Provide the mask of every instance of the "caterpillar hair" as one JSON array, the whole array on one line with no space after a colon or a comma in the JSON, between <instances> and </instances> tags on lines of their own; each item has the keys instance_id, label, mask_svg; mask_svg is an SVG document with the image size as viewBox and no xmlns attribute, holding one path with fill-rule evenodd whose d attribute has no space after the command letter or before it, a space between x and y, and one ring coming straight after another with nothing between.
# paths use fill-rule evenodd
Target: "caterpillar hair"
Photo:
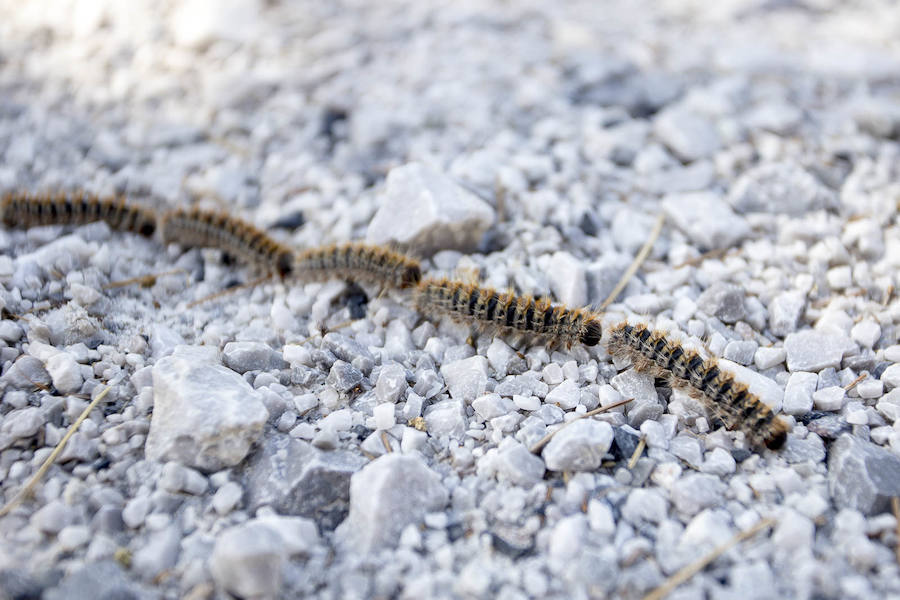
<instances>
[{"instance_id":1,"label":"caterpillar hair","mask_svg":"<svg viewBox=\"0 0 900 600\"><path fill-rule=\"evenodd\" d=\"M421 268L419 262L401 253L379 246L357 243L349 243L308 249L299 253L295 258L294 275L301 279L316 281L332 278L342 278L358 281L364 281L394 288L407 288L417 285L421 279Z\"/></svg>"},{"instance_id":2,"label":"caterpillar hair","mask_svg":"<svg viewBox=\"0 0 900 600\"><path fill-rule=\"evenodd\" d=\"M597 314L587 309L570 309L564 306L553 306L549 299L520 296L510 292L501 292L456 280L425 278L416 287L415 304L423 312L435 315L448 315L457 320L472 323L487 330L492 330L502 333L522 333L532 335L553 344L564 344L567 348L578 342L588 346L596 345L601 339L602 327Z\"/></svg>"},{"instance_id":3,"label":"caterpillar hair","mask_svg":"<svg viewBox=\"0 0 900 600\"><path fill-rule=\"evenodd\" d=\"M662 331L649 329L646 325L631 325L623 323L609 329L607 346L612 355L631 359L636 370L648 372L659 378L667 380L670 386L684 390L702 401L709 412L722 421L727 429L738 429L743 431L751 445L758 447L763 445L773 450L781 447L785 443L789 426L742 383L738 382L731 374L720 368L714 358L703 359L696 351L684 348L678 341L670 339Z\"/></svg>"},{"instance_id":4,"label":"caterpillar hair","mask_svg":"<svg viewBox=\"0 0 900 600\"><path fill-rule=\"evenodd\" d=\"M123 197L103 197L78 191L69 193L35 194L24 192L14 192L6 193L0 202L0 211L4 225L11 228L27 228L46 225L81 225L97 221L105 221L112 229L136 233L148 237L152 236L156 228L157 218L155 211L127 203Z\"/></svg>"},{"instance_id":5,"label":"caterpillar hair","mask_svg":"<svg viewBox=\"0 0 900 600\"><path fill-rule=\"evenodd\" d=\"M258 267L268 273L276 273L283 278L293 273L294 251L288 246L277 241L266 233L247 222L220 212L191 208L193 209L175 209L164 214L161 221L162 238L165 243L176 243L186 248L193 247L212 247L217 248Z\"/></svg>"}]
</instances>

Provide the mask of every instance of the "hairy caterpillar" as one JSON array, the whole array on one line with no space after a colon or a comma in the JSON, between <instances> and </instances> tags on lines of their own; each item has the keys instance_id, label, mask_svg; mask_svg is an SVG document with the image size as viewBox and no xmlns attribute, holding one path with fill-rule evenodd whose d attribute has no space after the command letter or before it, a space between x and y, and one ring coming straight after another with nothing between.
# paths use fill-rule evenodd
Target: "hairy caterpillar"
<instances>
[{"instance_id":1,"label":"hairy caterpillar","mask_svg":"<svg viewBox=\"0 0 900 600\"><path fill-rule=\"evenodd\" d=\"M609 329L607 346L612 355L630 358L637 370L649 372L655 376L667 380L671 386L684 390L699 398L713 415L721 419L727 429L739 429L744 432L749 442L756 447L763 445L773 450L780 448L785 442L789 428L786 422L777 416L744 384L739 382L729 373L721 369L714 358L704 359L696 351L684 348L678 341L670 339L662 331L650 329L644 325L631 325L623 323Z\"/></svg>"},{"instance_id":2,"label":"hairy caterpillar","mask_svg":"<svg viewBox=\"0 0 900 600\"><path fill-rule=\"evenodd\" d=\"M191 209L175 209L164 214L161 221L162 237L165 243L177 243L184 247L215 247L257 266L269 273L276 273L284 278L293 272L295 252L288 246L277 241L266 233L247 222L230 216L224 213L193 208Z\"/></svg>"},{"instance_id":3,"label":"hairy caterpillar","mask_svg":"<svg viewBox=\"0 0 900 600\"><path fill-rule=\"evenodd\" d=\"M148 237L152 236L156 228L157 218L156 213L151 209L128 204L123 197L103 197L78 191L70 193L34 194L23 192L13 192L5 194L0 202L0 213L5 226L13 228L26 228L45 225L81 225L97 221L104 221L113 229L132 232Z\"/></svg>"},{"instance_id":4,"label":"hairy caterpillar","mask_svg":"<svg viewBox=\"0 0 900 600\"><path fill-rule=\"evenodd\" d=\"M421 268L419 262L403 254L386 248L360 243L349 243L308 249L299 253L295 259L293 274L301 279L318 280L333 278L343 278L359 281L365 281L395 288L407 288L417 285L421 279Z\"/></svg>"},{"instance_id":5,"label":"hairy caterpillar","mask_svg":"<svg viewBox=\"0 0 900 600\"><path fill-rule=\"evenodd\" d=\"M510 292L500 292L468 283L446 279L423 279L415 289L415 304L421 311L432 314L446 314L457 320L470 322L486 329L507 333L523 333L547 340L552 344L564 344L568 347L577 342L591 347L601 340L602 328L598 315L587 309L572 309L562 306L552 306L550 299L527 296L518 296Z\"/></svg>"}]
</instances>

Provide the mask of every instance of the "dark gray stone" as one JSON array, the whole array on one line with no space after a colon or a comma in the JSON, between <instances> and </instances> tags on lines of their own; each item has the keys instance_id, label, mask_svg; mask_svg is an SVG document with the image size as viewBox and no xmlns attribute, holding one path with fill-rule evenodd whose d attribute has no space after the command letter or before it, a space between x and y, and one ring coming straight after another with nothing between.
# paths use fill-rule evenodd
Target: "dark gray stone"
<instances>
[{"instance_id":1,"label":"dark gray stone","mask_svg":"<svg viewBox=\"0 0 900 600\"><path fill-rule=\"evenodd\" d=\"M900 496L900 457L870 442L865 441L845 433L829 448L828 475L829 489L836 505L841 508L853 508L867 515L878 514L887 510L891 496Z\"/></svg>"},{"instance_id":2,"label":"dark gray stone","mask_svg":"<svg viewBox=\"0 0 900 600\"><path fill-rule=\"evenodd\" d=\"M708 315L717 317L726 323L733 323L746 317L746 309L744 301L744 290L738 286L717 282L704 291L697 299L697 307Z\"/></svg>"},{"instance_id":3,"label":"dark gray stone","mask_svg":"<svg viewBox=\"0 0 900 600\"><path fill-rule=\"evenodd\" d=\"M351 390L360 384L364 377L362 372L350 364L342 360L336 360L332 366L327 381L332 385L340 392L345 393Z\"/></svg>"},{"instance_id":4,"label":"dark gray stone","mask_svg":"<svg viewBox=\"0 0 900 600\"><path fill-rule=\"evenodd\" d=\"M315 520L321 529L332 530L347 516L351 476L367 463L365 458L343 451L321 451L302 441L285 436L270 436L258 450L251 456L243 470L244 487L246 491L248 508L252 512L264 505L272 506L279 514L304 516Z\"/></svg>"}]
</instances>

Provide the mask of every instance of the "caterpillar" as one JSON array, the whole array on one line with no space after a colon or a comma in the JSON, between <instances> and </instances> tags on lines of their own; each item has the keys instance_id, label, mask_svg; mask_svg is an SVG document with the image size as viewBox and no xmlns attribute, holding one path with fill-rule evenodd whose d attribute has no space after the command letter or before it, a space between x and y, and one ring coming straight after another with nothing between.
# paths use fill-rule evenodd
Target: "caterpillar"
<instances>
[{"instance_id":1,"label":"caterpillar","mask_svg":"<svg viewBox=\"0 0 900 600\"><path fill-rule=\"evenodd\" d=\"M715 358L704 359L696 351L684 348L678 341L670 339L662 331L652 330L643 324L633 325L622 323L609 329L607 344L610 354L631 359L636 370L648 372L661 379L666 379L671 386L684 390L701 400L709 412L723 421L728 430L737 429L743 431L751 445L758 447L763 445L774 450L783 447L790 427L742 383L738 382L731 374L720 368Z\"/></svg>"},{"instance_id":2,"label":"caterpillar","mask_svg":"<svg viewBox=\"0 0 900 600\"><path fill-rule=\"evenodd\" d=\"M419 262L403 254L386 248L360 243L349 243L308 249L299 253L294 261L294 275L301 279L322 280L334 277L374 283L395 288L407 288L417 285L421 279L421 268Z\"/></svg>"},{"instance_id":3,"label":"caterpillar","mask_svg":"<svg viewBox=\"0 0 900 600\"><path fill-rule=\"evenodd\" d=\"M177 243L184 247L211 247L218 248L258 267L269 273L276 273L282 277L289 276L293 270L295 253L290 247L277 241L266 233L247 222L220 212L191 208L193 209L175 209L164 214L161 220L162 238L165 243Z\"/></svg>"},{"instance_id":4,"label":"caterpillar","mask_svg":"<svg viewBox=\"0 0 900 600\"><path fill-rule=\"evenodd\" d=\"M36 194L25 192L14 192L6 193L0 202L0 211L4 225L11 228L26 228L45 225L81 225L97 221L104 221L113 229L135 233L148 237L152 236L156 230L157 218L154 210L129 204L121 197L103 197L79 191L68 193Z\"/></svg>"},{"instance_id":5,"label":"caterpillar","mask_svg":"<svg viewBox=\"0 0 900 600\"><path fill-rule=\"evenodd\" d=\"M435 279L425 278L417 286L415 292L415 303L420 311L430 314L447 314L456 320L470 322L488 330L493 330L502 333L523 333L547 340L552 344L564 344L568 347L577 342L590 346L598 344L601 338L602 327L597 314L587 309L570 309L564 306L553 306L549 299L529 296L519 296L511 292L498 292L489 288L482 288L474 284L447 279Z\"/></svg>"}]
</instances>

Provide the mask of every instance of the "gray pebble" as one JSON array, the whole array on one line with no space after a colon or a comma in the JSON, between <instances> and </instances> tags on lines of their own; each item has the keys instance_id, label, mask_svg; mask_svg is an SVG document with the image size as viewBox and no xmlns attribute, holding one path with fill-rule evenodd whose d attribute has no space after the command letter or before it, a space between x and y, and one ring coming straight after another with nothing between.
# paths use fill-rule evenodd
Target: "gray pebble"
<instances>
[{"instance_id":1,"label":"gray pebble","mask_svg":"<svg viewBox=\"0 0 900 600\"><path fill-rule=\"evenodd\" d=\"M679 511L688 515L694 515L703 509L720 505L722 501L722 497L728 486L717 476L706 474L691 473L682 477L675 482L670 490L672 502Z\"/></svg>"},{"instance_id":2,"label":"gray pebble","mask_svg":"<svg viewBox=\"0 0 900 600\"><path fill-rule=\"evenodd\" d=\"M336 360L332 365L326 382L330 384L337 390L342 393L346 393L360 385L363 381L364 377L363 373L358 369L352 365L342 360Z\"/></svg>"},{"instance_id":3,"label":"gray pebble","mask_svg":"<svg viewBox=\"0 0 900 600\"><path fill-rule=\"evenodd\" d=\"M522 444L510 438L505 438L498 449L495 465L498 474L515 485L529 487L541 481L545 472L544 462L537 456L533 454Z\"/></svg>"},{"instance_id":4,"label":"gray pebble","mask_svg":"<svg viewBox=\"0 0 900 600\"><path fill-rule=\"evenodd\" d=\"M828 367L839 368L846 343L836 335L821 332L813 330L807 330L790 334L786 337L784 345L786 353L787 366L789 371L808 371L817 372Z\"/></svg>"},{"instance_id":5,"label":"gray pebble","mask_svg":"<svg viewBox=\"0 0 900 600\"><path fill-rule=\"evenodd\" d=\"M147 457L156 460L172 460L208 472L239 464L248 453L251 445L260 435L268 415L258 393L249 386L244 379L231 370L218 365L203 364L194 358L177 354L158 361L153 370L154 408L145 449Z\"/></svg>"},{"instance_id":6,"label":"gray pebble","mask_svg":"<svg viewBox=\"0 0 900 600\"><path fill-rule=\"evenodd\" d=\"M225 365L239 373L256 370L265 370L284 367L280 354L262 342L238 341L227 343L223 350L223 357Z\"/></svg>"},{"instance_id":7,"label":"gray pebble","mask_svg":"<svg viewBox=\"0 0 900 600\"><path fill-rule=\"evenodd\" d=\"M784 362L786 358L786 352L783 347L759 347L754 354L754 364L761 372L776 366Z\"/></svg>"},{"instance_id":8,"label":"gray pebble","mask_svg":"<svg viewBox=\"0 0 900 600\"><path fill-rule=\"evenodd\" d=\"M323 529L332 530L344 518L348 510L350 477L366 464L366 459L351 452L337 450L324 452L305 442L285 436L269 436L263 442L259 450L253 454L241 471L246 491L246 502L249 509L254 511L265 505L271 506L281 514L313 518ZM234 492L241 493L240 487L227 493L233 496Z\"/></svg>"},{"instance_id":9,"label":"gray pebble","mask_svg":"<svg viewBox=\"0 0 900 600\"><path fill-rule=\"evenodd\" d=\"M812 410L813 404L813 394L816 390L818 380L818 376L814 373L799 371L790 374L785 390L783 402L783 411L787 414L799 415L804 414Z\"/></svg>"},{"instance_id":10,"label":"gray pebble","mask_svg":"<svg viewBox=\"0 0 900 600\"><path fill-rule=\"evenodd\" d=\"M829 490L838 507L856 509L867 515L873 515L888 510L888 504L891 497L900 496L900 457L882 448L845 433L829 447L828 475Z\"/></svg>"},{"instance_id":11,"label":"gray pebble","mask_svg":"<svg viewBox=\"0 0 900 600\"><path fill-rule=\"evenodd\" d=\"M743 218L735 214L721 196L712 192L693 192L667 195L662 202L662 207L668 219L695 243L705 250L732 247L750 234L750 227Z\"/></svg>"},{"instance_id":12,"label":"gray pebble","mask_svg":"<svg viewBox=\"0 0 900 600\"><path fill-rule=\"evenodd\" d=\"M40 408L28 407L14 410L5 415L0 426L0 432L9 436L14 439L30 438L36 435L45 422L45 417Z\"/></svg>"},{"instance_id":13,"label":"gray pebble","mask_svg":"<svg viewBox=\"0 0 900 600\"><path fill-rule=\"evenodd\" d=\"M769 326L775 336L785 336L794 332L804 311L806 304L806 300L805 295L799 292L785 292L774 297L769 304Z\"/></svg>"},{"instance_id":14,"label":"gray pebble","mask_svg":"<svg viewBox=\"0 0 900 600\"><path fill-rule=\"evenodd\" d=\"M835 205L836 201L834 193L820 183L814 176L795 164L789 163L770 163L756 166L742 175L731 188L728 198L729 202L740 213L763 212L778 214L802 215L812 211Z\"/></svg>"},{"instance_id":15,"label":"gray pebble","mask_svg":"<svg viewBox=\"0 0 900 600\"><path fill-rule=\"evenodd\" d=\"M217 585L223 589L240 597L276 597L281 590L283 578L283 567L288 557L281 534L272 527L255 520L228 529L217 537L209 563L210 571Z\"/></svg>"},{"instance_id":16,"label":"gray pebble","mask_svg":"<svg viewBox=\"0 0 900 600\"><path fill-rule=\"evenodd\" d=\"M392 452L376 459L352 476L350 491L350 510L347 519L337 528L336 535L342 544L362 552L370 552L377 548L396 546L400 534L407 525L421 522L426 513L443 509L448 499L448 495L439 477L414 455L403 456Z\"/></svg>"},{"instance_id":17,"label":"gray pebble","mask_svg":"<svg viewBox=\"0 0 900 600\"><path fill-rule=\"evenodd\" d=\"M462 402L470 403L476 398L484 393L487 383L488 371L486 358L482 356L473 356L468 358L445 363L441 366L440 371L451 397Z\"/></svg>"},{"instance_id":18,"label":"gray pebble","mask_svg":"<svg viewBox=\"0 0 900 600\"><path fill-rule=\"evenodd\" d=\"M659 523L667 517L667 503L661 492L655 489L643 489L639 488L631 490L622 509L622 516L629 522L635 525L639 525L646 522Z\"/></svg>"},{"instance_id":19,"label":"gray pebble","mask_svg":"<svg viewBox=\"0 0 900 600\"><path fill-rule=\"evenodd\" d=\"M608 423L589 419L581 419L566 426L554 436L541 452L548 469L556 471L589 471L598 468L603 458L611 446L614 436L612 428Z\"/></svg>"},{"instance_id":20,"label":"gray pebble","mask_svg":"<svg viewBox=\"0 0 900 600\"><path fill-rule=\"evenodd\" d=\"M132 558L132 569L145 579L152 579L176 564L180 549L182 534L181 528L175 524L161 530L150 533L148 538L140 544L134 552Z\"/></svg>"},{"instance_id":21,"label":"gray pebble","mask_svg":"<svg viewBox=\"0 0 900 600\"><path fill-rule=\"evenodd\" d=\"M680 106L665 110L654 119L654 134L685 163L710 156L720 147L721 141L713 123L705 117Z\"/></svg>"},{"instance_id":22,"label":"gray pebble","mask_svg":"<svg viewBox=\"0 0 900 600\"><path fill-rule=\"evenodd\" d=\"M489 205L460 186L445 174L421 163L414 162L394 168L388 173L384 194L381 199L381 205L370 223L367 233L367 241L377 244L398 242L428 254L438 250L455 249L466 251L474 249L487 229L494 221L494 211Z\"/></svg>"},{"instance_id":23,"label":"gray pebble","mask_svg":"<svg viewBox=\"0 0 900 600\"><path fill-rule=\"evenodd\" d=\"M716 317L727 323L733 323L746 317L746 311L744 300L745 292L738 286L717 282L704 291L697 299L697 307L708 315Z\"/></svg>"}]
</instances>

